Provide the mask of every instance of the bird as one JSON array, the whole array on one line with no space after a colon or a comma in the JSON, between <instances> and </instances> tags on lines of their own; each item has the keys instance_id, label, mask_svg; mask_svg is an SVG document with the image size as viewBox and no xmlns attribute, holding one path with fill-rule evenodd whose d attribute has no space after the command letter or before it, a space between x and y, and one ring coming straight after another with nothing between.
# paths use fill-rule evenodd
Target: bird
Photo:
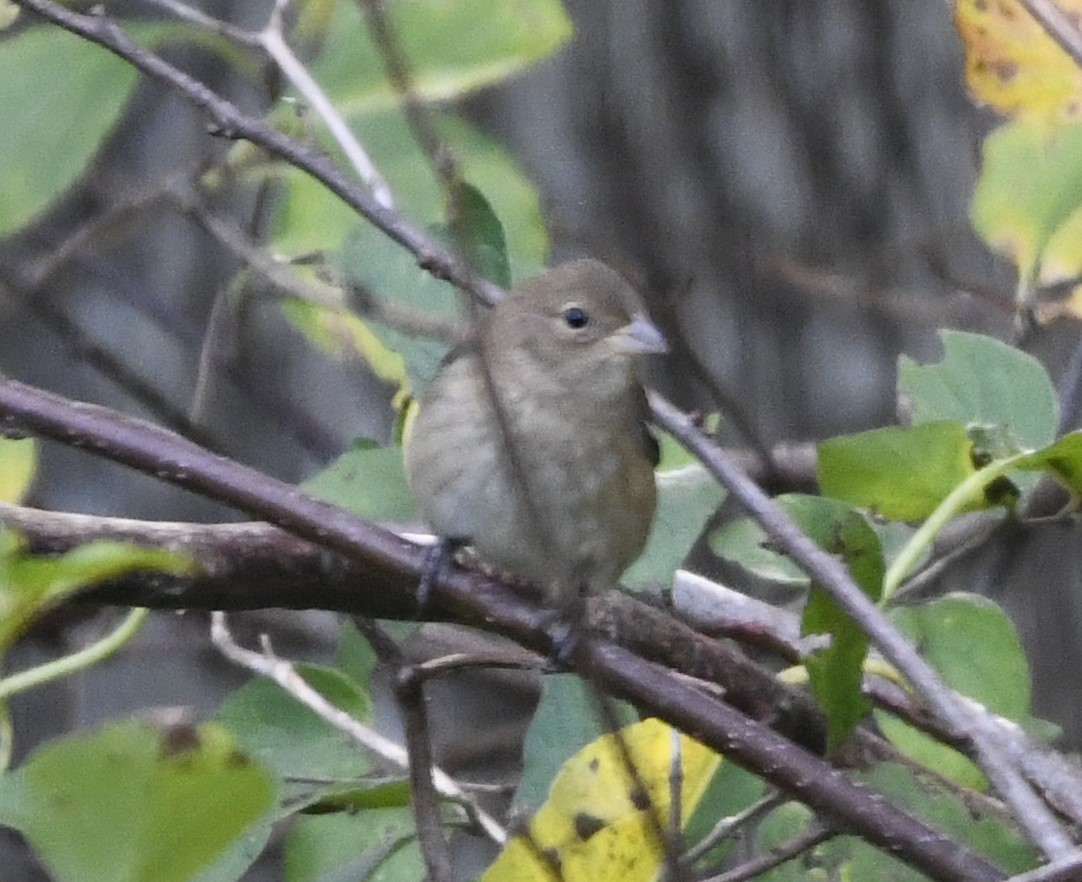
<instances>
[{"instance_id":1,"label":"bird","mask_svg":"<svg viewBox=\"0 0 1082 882\"><path fill-rule=\"evenodd\" d=\"M654 470L658 460L658 443L648 427L648 402L636 368L642 356L667 352L667 340L648 316L641 297L616 271L594 259L580 259L560 265L510 290L498 304L480 316L469 339L449 352L422 397L405 445L405 472L421 517L450 546L471 545L482 560L499 570L541 587L548 607L572 610L587 595L617 586L620 576L644 550L658 504Z\"/></svg>"}]
</instances>

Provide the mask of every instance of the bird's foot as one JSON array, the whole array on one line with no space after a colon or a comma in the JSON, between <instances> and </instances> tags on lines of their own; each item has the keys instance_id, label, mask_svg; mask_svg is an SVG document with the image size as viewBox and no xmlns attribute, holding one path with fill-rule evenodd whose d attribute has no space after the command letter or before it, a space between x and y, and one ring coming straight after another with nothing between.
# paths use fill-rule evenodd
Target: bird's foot
<instances>
[{"instance_id":1,"label":"bird's foot","mask_svg":"<svg viewBox=\"0 0 1082 882\"><path fill-rule=\"evenodd\" d=\"M422 612L428 608L434 587L447 575L456 550L464 544L464 540L447 537L440 537L436 543L432 545L426 550L422 567L422 573L415 597L418 610Z\"/></svg>"},{"instance_id":2,"label":"bird's foot","mask_svg":"<svg viewBox=\"0 0 1082 882\"><path fill-rule=\"evenodd\" d=\"M552 651L551 661L555 670L566 670L570 668L587 628L585 622L585 598L577 597L575 601L555 609L547 609L539 612L531 624L535 630L543 630L547 632L551 641Z\"/></svg>"}]
</instances>

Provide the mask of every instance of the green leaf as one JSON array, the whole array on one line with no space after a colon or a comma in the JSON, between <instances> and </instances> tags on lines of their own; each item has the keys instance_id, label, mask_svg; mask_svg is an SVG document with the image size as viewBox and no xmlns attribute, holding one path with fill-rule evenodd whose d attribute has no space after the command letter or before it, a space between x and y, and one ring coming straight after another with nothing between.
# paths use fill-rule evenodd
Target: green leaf
<instances>
[{"instance_id":1,"label":"green leaf","mask_svg":"<svg viewBox=\"0 0 1082 882\"><path fill-rule=\"evenodd\" d=\"M596 704L591 693L591 687L575 674L557 674L544 677L542 697L527 732L523 749L524 771L512 803L517 809L534 810L544 802L555 777L566 761L580 749L595 740L603 731L598 723ZM616 704L621 725L633 722L638 718L629 706L621 702Z\"/></svg>"},{"instance_id":2,"label":"green leaf","mask_svg":"<svg viewBox=\"0 0 1082 882\"><path fill-rule=\"evenodd\" d=\"M112 53L54 26L32 27L0 43L0 104L6 119L0 130L0 238L27 223L81 177L117 121L132 92L138 74L132 66Z\"/></svg>"},{"instance_id":3,"label":"green leaf","mask_svg":"<svg viewBox=\"0 0 1082 882\"><path fill-rule=\"evenodd\" d=\"M1077 495L1082 495L1082 432L1072 432L1062 437L1052 445L1022 458L1017 464L1017 468L1024 471L1045 471L1059 479Z\"/></svg>"},{"instance_id":4,"label":"green leaf","mask_svg":"<svg viewBox=\"0 0 1082 882\"><path fill-rule=\"evenodd\" d=\"M290 813L323 814L347 811L352 812L368 809L407 808L411 805L411 792L409 779L404 778L352 779L315 785L297 782L294 791L289 794Z\"/></svg>"},{"instance_id":5,"label":"green leaf","mask_svg":"<svg viewBox=\"0 0 1082 882\"><path fill-rule=\"evenodd\" d=\"M906 768L899 764L879 763L871 771L858 774L865 785L942 831L950 838L982 853L1012 874L1032 869L1037 863L1037 856L1014 829L992 814L983 814L942 788L924 785ZM762 882L798 882L838 880L857 882L925 882L927 877L893 857L889 853L854 836L833 837L806 854L803 860L790 861L756 878ZM807 809L795 803L788 803L775 810L761 824L758 831L759 846L764 851L775 848L804 830L813 817Z\"/></svg>"},{"instance_id":6,"label":"green leaf","mask_svg":"<svg viewBox=\"0 0 1082 882\"><path fill-rule=\"evenodd\" d=\"M888 427L826 440L818 445L817 475L823 494L872 511L886 518L908 521L926 518L956 486L975 472L971 454L972 444L963 425L952 420L919 424L910 428ZM980 508L980 500L975 500L971 508Z\"/></svg>"},{"instance_id":7,"label":"green leaf","mask_svg":"<svg viewBox=\"0 0 1082 882\"><path fill-rule=\"evenodd\" d=\"M296 820L286 840L284 852L284 882L354 882L362 879L366 882L420 882L426 872L415 838L411 811L407 808L390 808L379 810L367 810L356 814L346 813L300 817Z\"/></svg>"},{"instance_id":8,"label":"green leaf","mask_svg":"<svg viewBox=\"0 0 1082 882\"><path fill-rule=\"evenodd\" d=\"M662 455L657 471L658 507L654 525L644 552L623 577L622 582L629 586L670 586L675 572L687 557L710 517L724 501L725 492L697 461L690 458L668 434L662 434L660 441Z\"/></svg>"},{"instance_id":9,"label":"green leaf","mask_svg":"<svg viewBox=\"0 0 1082 882\"><path fill-rule=\"evenodd\" d=\"M975 227L990 245L1014 259L1019 269L1021 294L1025 300L1031 296L1034 281L1045 251L1056 234L1082 205L1082 125L1076 124L1052 129L1033 121L1015 120L998 127L985 139L981 172L974 193L970 214Z\"/></svg>"},{"instance_id":10,"label":"green leaf","mask_svg":"<svg viewBox=\"0 0 1082 882\"><path fill-rule=\"evenodd\" d=\"M347 618L343 618L336 656L336 667L364 690L369 690L371 677L378 663L378 657L367 639L363 636L354 623Z\"/></svg>"},{"instance_id":11,"label":"green leaf","mask_svg":"<svg viewBox=\"0 0 1082 882\"><path fill-rule=\"evenodd\" d=\"M750 518L740 518L712 532L709 538L710 547L719 557L737 564L750 574L759 578L782 585L801 587L809 585L808 576L786 555L776 550L759 524Z\"/></svg>"},{"instance_id":12,"label":"green leaf","mask_svg":"<svg viewBox=\"0 0 1082 882\"><path fill-rule=\"evenodd\" d=\"M227 732L214 725L159 731L141 722L127 722L56 741L39 750L21 769L0 779L0 821L20 829L59 882L183 882L205 868L272 805L275 790L268 774L239 751Z\"/></svg>"},{"instance_id":13,"label":"green leaf","mask_svg":"<svg viewBox=\"0 0 1082 882\"><path fill-rule=\"evenodd\" d=\"M193 573L197 566L189 556L158 549L143 548L128 542L96 541L80 546L59 557L26 555L23 545L11 532L0 531L3 538L0 548L0 650L10 645L31 621L72 593L84 587L138 570L151 570L184 575Z\"/></svg>"},{"instance_id":14,"label":"green leaf","mask_svg":"<svg viewBox=\"0 0 1082 882\"><path fill-rule=\"evenodd\" d=\"M1030 701L1030 680L1028 666L1021 642L1011 621L995 603L984 597L962 593L954 593L924 604L892 610L890 615L893 622L917 647L926 660L938 671L947 685L981 703L993 712L1018 722L1028 717Z\"/></svg>"},{"instance_id":15,"label":"green leaf","mask_svg":"<svg viewBox=\"0 0 1082 882\"><path fill-rule=\"evenodd\" d=\"M367 225L356 226L344 245L341 256L344 271L350 279L362 285L375 296L382 297L399 306L432 316L441 316L452 321L459 321L459 300L454 288L418 267L412 257L384 236ZM447 344L411 335L371 320L368 325L386 346L404 357L411 393L418 398L436 372L448 348Z\"/></svg>"},{"instance_id":16,"label":"green leaf","mask_svg":"<svg viewBox=\"0 0 1082 882\"><path fill-rule=\"evenodd\" d=\"M256 678L223 700L215 720L229 729L249 752L281 776L341 778L362 776L370 772L372 765L366 753L349 738L290 696L275 683L265 678ZM298 665L297 669L304 679L332 703L363 722L369 719L371 704L369 696L351 679L335 669L311 665Z\"/></svg>"},{"instance_id":17,"label":"green leaf","mask_svg":"<svg viewBox=\"0 0 1082 882\"><path fill-rule=\"evenodd\" d=\"M405 477L401 447L372 447L369 442L360 441L339 457L324 470L303 483L301 487L305 492L357 514L374 520L405 521L414 517L414 507L411 493Z\"/></svg>"},{"instance_id":18,"label":"green leaf","mask_svg":"<svg viewBox=\"0 0 1082 882\"><path fill-rule=\"evenodd\" d=\"M1042 365L1033 357L996 340L976 334L947 330L941 332L945 355L939 364L922 366L904 356L899 359L899 393L909 396L913 406L913 423L919 424L943 420L954 420L966 426L1002 426L1020 450L1043 448L1054 441L1058 418L1058 403L1055 389Z\"/></svg>"},{"instance_id":19,"label":"green leaf","mask_svg":"<svg viewBox=\"0 0 1082 882\"><path fill-rule=\"evenodd\" d=\"M1039 862L1039 856L1014 827L992 812L982 812L971 803L965 803L952 794L934 785L925 785L905 766L895 763L881 763L861 775L865 782L896 804L922 818L945 833L949 837L980 852L1013 875L1035 868ZM883 851L853 838L850 844L855 857L851 879L872 879L873 866L883 872L884 855ZM893 875L879 875L892 880L900 877ZM829 842L824 852L830 853Z\"/></svg>"},{"instance_id":20,"label":"green leaf","mask_svg":"<svg viewBox=\"0 0 1082 882\"><path fill-rule=\"evenodd\" d=\"M890 614L892 621L916 646L949 686L983 704L995 713L1019 722L1028 719L1030 699L1029 670L1023 649L1011 622L992 601L972 595L952 594L922 605L895 609ZM967 758L889 715L877 713L876 718L886 735L905 753L963 785L978 788L986 786L983 775Z\"/></svg>"},{"instance_id":21,"label":"green leaf","mask_svg":"<svg viewBox=\"0 0 1082 882\"><path fill-rule=\"evenodd\" d=\"M410 67L413 92L422 99L444 101L507 77L552 53L571 33L571 23L558 0L457 0L452 5L440 0L414 0L386 5L393 31ZM395 106L400 99L385 76L384 63L355 4L340 2L323 50L312 66L313 76L320 82L341 112L348 115Z\"/></svg>"},{"instance_id":22,"label":"green leaf","mask_svg":"<svg viewBox=\"0 0 1082 882\"><path fill-rule=\"evenodd\" d=\"M467 182L461 182L456 191L452 210L454 216L450 226L455 230L456 243L461 244L472 266L483 276L501 287L507 288L512 284L511 273L506 241L502 224L482 192Z\"/></svg>"},{"instance_id":23,"label":"green leaf","mask_svg":"<svg viewBox=\"0 0 1082 882\"><path fill-rule=\"evenodd\" d=\"M11 438L0 438L0 501L15 503L21 502L28 491L36 470L37 462L37 441L32 438L17 439Z\"/></svg>"},{"instance_id":24,"label":"green leaf","mask_svg":"<svg viewBox=\"0 0 1082 882\"><path fill-rule=\"evenodd\" d=\"M868 650L868 639L854 621L818 585L814 584L802 618L802 634L830 634L830 646L811 655L805 661L812 691L828 720L828 748L832 750L838 747L871 709L861 690L863 665ZM821 497L793 495L778 500L803 532L830 554L842 556L853 578L870 597L877 600L881 594L885 567L878 537L864 517L844 504Z\"/></svg>"},{"instance_id":25,"label":"green leaf","mask_svg":"<svg viewBox=\"0 0 1082 882\"><path fill-rule=\"evenodd\" d=\"M467 122L441 111L435 115L438 132L457 160L461 175L483 193L502 223L509 257L518 274L532 274L546 262L548 239L537 192L518 167L510 153ZM350 125L391 187L399 209L418 224L431 225L445 221L447 195L412 136L400 109L393 108L349 118ZM271 171L286 185L275 206L272 243L276 252L288 254L337 249L360 220L353 211L312 178L290 167L260 163L247 171L247 177L263 181ZM330 142L322 142L325 149L334 150ZM394 250L402 251L401 247L392 243Z\"/></svg>"}]
</instances>

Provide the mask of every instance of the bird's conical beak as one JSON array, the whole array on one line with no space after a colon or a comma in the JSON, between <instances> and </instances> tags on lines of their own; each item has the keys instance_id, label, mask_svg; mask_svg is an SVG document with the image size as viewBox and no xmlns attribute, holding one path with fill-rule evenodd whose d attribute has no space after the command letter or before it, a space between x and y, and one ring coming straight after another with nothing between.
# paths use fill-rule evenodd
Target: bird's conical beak
<instances>
[{"instance_id":1,"label":"bird's conical beak","mask_svg":"<svg viewBox=\"0 0 1082 882\"><path fill-rule=\"evenodd\" d=\"M642 314L637 314L632 317L632 321L614 334L612 339L617 348L624 352L638 354L662 354L668 352L668 344L666 338L651 320Z\"/></svg>"}]
</instances>

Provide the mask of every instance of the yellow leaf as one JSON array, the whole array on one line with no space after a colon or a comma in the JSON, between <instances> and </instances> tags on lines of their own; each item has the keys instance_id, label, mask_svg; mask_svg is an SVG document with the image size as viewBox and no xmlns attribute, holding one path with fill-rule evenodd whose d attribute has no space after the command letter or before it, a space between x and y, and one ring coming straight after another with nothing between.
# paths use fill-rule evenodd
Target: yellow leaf
<instances>
[{"instance_id":1,"label":"yellow leaf","mask_svg":"<svg viewBox=\"0 0 1082 882\"><path fill-rule=\"evenodd\" d=\"M21 502L29 488L35 472L37 459L37 447L34 439L8 439L0 438L0 501L15 503Z\"/></svg>"},{"instance_id":2,"label":"yellow leaf","mask_svg":"<svg viewBox=\"0 0 1082 882\"><path fill-rule=\"evenodd\" d=\"M664 855L648 813L651 809L660 820L667 821L670 809L669 773L673 759L673 729L657 719L650 719L622 729L621 734L649 799L642 799L626 767L614 735L605 735L585 747L565 764L554 781L548 799L531 821L527 835L515 836L482 878L482 882L549 882L553 877L544 853L559 864L564 882L649 882L657 878ZM688 823L722 757L681 733L681 823Z\"/></svg>"},{"instance_id":3,"label":"yellow leaf","mask_svg":"<svg viewBox=\"0 0 1082 882\"><path fill-rule=\"evenodd\" d=\"M1021 300L1028 301L1038 280L1045 282L1070 272L1078 246L1072 231L1078 231L1072 218L1082 207L1082 123L1050 130L1039 121L1015 120L999 128L985 139L981 175L974 192L971 215L975 228L989 244L1012 258L1019 268Z\"/></svg>"},{"instance_id":4,"label":"yellow leaf","mask_svg":"<svg viewBox=\"0 0 1082 882\"><path fill-rule=\"evenodd\" d=\"M1019 0L958 0L955 12L955 25L963 41L967 84L975 100L1011 117L1022 116L1052 124L1059 124L1082 119L1082 72L1068 54L1029 13ZM1082 15L1082 0L1056 0L1057 5L1067 18L1077 23Z\"/></svg>"}]
</instances>

